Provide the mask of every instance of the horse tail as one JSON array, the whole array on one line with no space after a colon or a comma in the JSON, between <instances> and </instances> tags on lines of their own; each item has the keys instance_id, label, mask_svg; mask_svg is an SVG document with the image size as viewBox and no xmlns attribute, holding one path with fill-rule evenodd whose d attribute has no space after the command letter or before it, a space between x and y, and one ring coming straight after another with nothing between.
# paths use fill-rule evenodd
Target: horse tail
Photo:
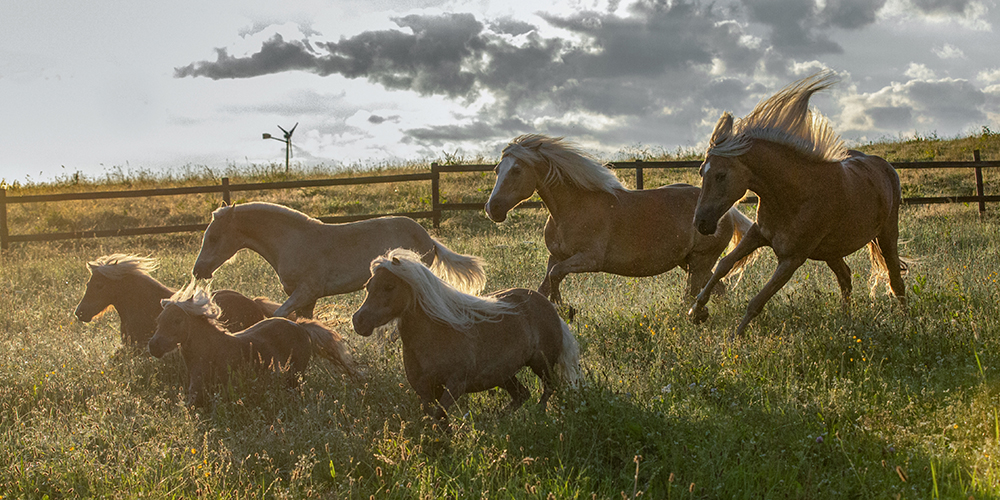
<instances>
[{"instance_id":1,"label":"horse tail","mask_svg":"<svg viewBox=\"0 0 1000 500\"><path fill-rule=\"evenodd\" d=\"M476 256L459 254L451 250L436 240L432 239L434 246L434 261L430 267L433 273L459 290L477 296L485 287L486 277L483 267L483 260Z\"/></svg>"},{"instance_id":2,"label":"horse tail","mask_svg":"<svg viewBox=\"0 0 1000 500\"><path fill-rule=\"evenodd\" d=\"M300 319L295 322L308 333L313 347L313 351L337 365L343 372L356 379L365 379L365 373L354 360L346 344L339 333L330 329L321 322L309 319Z\"/></svg>"},{"instance_id":3,"label":"horse tail","mask_svg":"<svg viewBox=\"0 0 1000 500\"><path fill-rule=\"evenodd\" d=\"M562 382L572 387L578 387L584 378L579 363L580 357L579 346L576 340L572 334L566 322L560 318L560 322L562 331L562 348L556 364L558 376Z\"/></svg>"},{"instance_id":4,"label":"horse tail","mask_svg":"<svg viewBox=\"0 0 1000 500\"><path fill-rule=\"evenodd\" d=\"M730 251L736 247L753 225L754 221L745 216L735 205L727 212L733 224L733 232L730 243ZM738 276L737 282L741 279L746 267L753 263L759 254L759 248L735 263L728 276Z\"/></svg>"},{"instance_id":5,"label":"horse tail","mask_svg":"<svg viewBox=\"0 0 1000 500\"><path fill-rule=\"evenodd\" d=\"M877 239L873 239L867 245L871 266L871 273L869 279L870 295L874 296L880 283L884 283L888 284L889 280L888 265ZM905 276L908 273L909 263L901 257L899 257L900 274Z\"/></svg>"},{"instance_id":6,"label":"horse tail","mask_svg":"<svg viewBox=\"0 0 1000 500\"><path fill-rule=\"evenodd\" d=\"M276 310L282 305L272 301L266 297L255 297L253 300L266 318L274 317ZM292 312L285 318L296 322L296 316L294 312Z\"/></svg>"}]
</instances>

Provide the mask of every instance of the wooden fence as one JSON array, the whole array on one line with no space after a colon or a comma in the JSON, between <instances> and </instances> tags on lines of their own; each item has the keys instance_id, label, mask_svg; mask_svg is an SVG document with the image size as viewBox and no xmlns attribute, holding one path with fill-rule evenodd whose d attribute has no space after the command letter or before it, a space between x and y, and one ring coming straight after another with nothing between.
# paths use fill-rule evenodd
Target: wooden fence
<instances>
[{"instance_id":1,"label":"wooden fence","mask_svg":"<svg viewBox=\"0 0 1000 500\"><path fill-rule=\"evenodd\" d=\"M430 172L425 173L260 183L230 184L228 178L222 178L220 185L122 191L108 191L38 195L7 196L6 189L0 188L0 248L7 249L11 242L49 241L101 237L141 235L203 231L208 223L179 225L31 234L9 234L7 222L7 207L12 204L168 196L211 193L220 193L223 202L230 203L233 192L275 190L301 188L425 181L430 181L431 197L431 210L426 211L342 216L320 216L319 220L330 223L350 222L388 215L400 215L418 219L431 219L434 227L438 227L443 211L483 210L485 202L465 203L441 203L439 185L441 174L465 172L485 172L493 170L494 165L440 165L432 163ZM977 195L971 196L910 197L903 200L905 204L978 203L979 213L984 214L986 202L1000 202L1000 195L985 195L982 169L1000 167L1000 161L981 161L979 151L975 150L973 162L894 162L895 169L970 169L974 171ZM644 172L649 169L670 169L699 168L701 161L637 161L611 164L614 169L635 170L636 189L644 189ZM541 202L527 202L518 206L524 208L541 208ZM750 197L744 203L756 203L757 199Z\"/></svg>"}]
</instances>

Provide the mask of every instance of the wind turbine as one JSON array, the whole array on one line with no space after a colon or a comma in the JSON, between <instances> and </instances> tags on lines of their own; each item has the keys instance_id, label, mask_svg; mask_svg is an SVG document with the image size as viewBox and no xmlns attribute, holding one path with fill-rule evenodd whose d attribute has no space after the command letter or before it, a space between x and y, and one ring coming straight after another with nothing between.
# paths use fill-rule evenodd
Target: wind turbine
<instances>
[{"instance_id":1,"label":"wind turbine","mask_svg":"<svg viewBox=\"0 0 1000 500\"><path fill-rule=\"evenodd\" d=\"M289 168L292 148L291 138L298 124L298 121L289 131L278 125L278 127L284 134L282 139L275 137L268 133L263 133L263 139L272 139L277 140L286 144L286 176L289 172Z\"/></svg>"}]
</instances>

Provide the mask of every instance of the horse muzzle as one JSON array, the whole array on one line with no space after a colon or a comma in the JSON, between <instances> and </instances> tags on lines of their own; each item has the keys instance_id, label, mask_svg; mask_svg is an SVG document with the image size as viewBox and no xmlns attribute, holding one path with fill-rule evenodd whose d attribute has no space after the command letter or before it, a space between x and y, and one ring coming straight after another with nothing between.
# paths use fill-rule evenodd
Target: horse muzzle
<instances>
[{"instance_id":1,"label":"horse muzzle","mask_svg":"<svg viewBox=\"0 0 1000 500\"><path fill-rule=\"evenodd\" d=\"M698 232L704 235L714 235L717 229L718 223L717 219L714 219L696 216L694 223L696 228Z\"/></svg>"},{"instance_id":2,"label":"horse muzzle","mask_svg":"<svg viewBox=\"0 0 1000 500\"><path fill-rule=\"evenodd\" d=\"M74 314L77 319L85 323L90 322L93 318L95 314L90 314L82 309L79 305Z\"/></svg>"},{"instance_id":3,"label":"horse muzzle","mask_svg":"<svg viewBox=\"0 0 1000 500\"><path fill-rule=\"evenodd\" d=\"M213 278L214 269L209 266L204 264L200 262L196 262L192 270L192 274L196 279L200 279L207 280Z\"/></svg>"},{"instance_id":4,"label":"horse muzzle","mask_svg":"<svg viewBox=\"0 0 1000 500\"><path fill-rule=\"evenodd\" d=\"M167 353L175 349L178 346L162 339L153 337L148 343L147 346L149 353L156 358L160 358Z\"/></svg>"},{"instance_id":5,"label":"horse muzzle","mask_svg":"<svg viewBox=\"0 0 1000 500\"><path fill-rule=\"evenodd\" d=\"M371 336L376 326L368 324L363 313L363 310L359 309L352 317L352 324L355 331L358 335L365 337Z\"/></svg>"},{"instance_id":6,"label":"horse muzzle","mask_svg":"<svg viewBox=\"0 0 1000 500\"><path fill-rule=\"evenodd\" d=\"M496 210L490 200L486 204L484 208L487 216L490 220L499 223L506 221L508 210L500 211Z\"/></svg>"}]
</instances>

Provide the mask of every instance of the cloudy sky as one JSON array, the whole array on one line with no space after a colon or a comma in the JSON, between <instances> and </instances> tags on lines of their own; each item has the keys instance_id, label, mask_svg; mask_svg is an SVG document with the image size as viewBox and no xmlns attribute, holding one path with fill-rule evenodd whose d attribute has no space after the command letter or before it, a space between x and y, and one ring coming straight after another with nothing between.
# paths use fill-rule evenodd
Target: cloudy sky
<instances>
[{"instance_id":1,"label":"cloudy sky","mask_svg":"<svg viewBox=\"0 0 1000 500\"><path fill-rule=\"evenodd\" d=\"M744 114L758 101L789 82L827 67L843 79L836 89L813 101L848 141L931 134L948 137L1000 126L1000 6L997 0L554 0L297 0L289 2L249 0L103 1L0 0L0 179L41 181L78 172L93 177L116 171L212 168L284 161L283 144L260 137L300 123L294 137L296 161L332 165L495 153L514 136L529 132L566 136L605 158L624 148L702 148L721 110Z\"/></svg>"}]
</instances>

